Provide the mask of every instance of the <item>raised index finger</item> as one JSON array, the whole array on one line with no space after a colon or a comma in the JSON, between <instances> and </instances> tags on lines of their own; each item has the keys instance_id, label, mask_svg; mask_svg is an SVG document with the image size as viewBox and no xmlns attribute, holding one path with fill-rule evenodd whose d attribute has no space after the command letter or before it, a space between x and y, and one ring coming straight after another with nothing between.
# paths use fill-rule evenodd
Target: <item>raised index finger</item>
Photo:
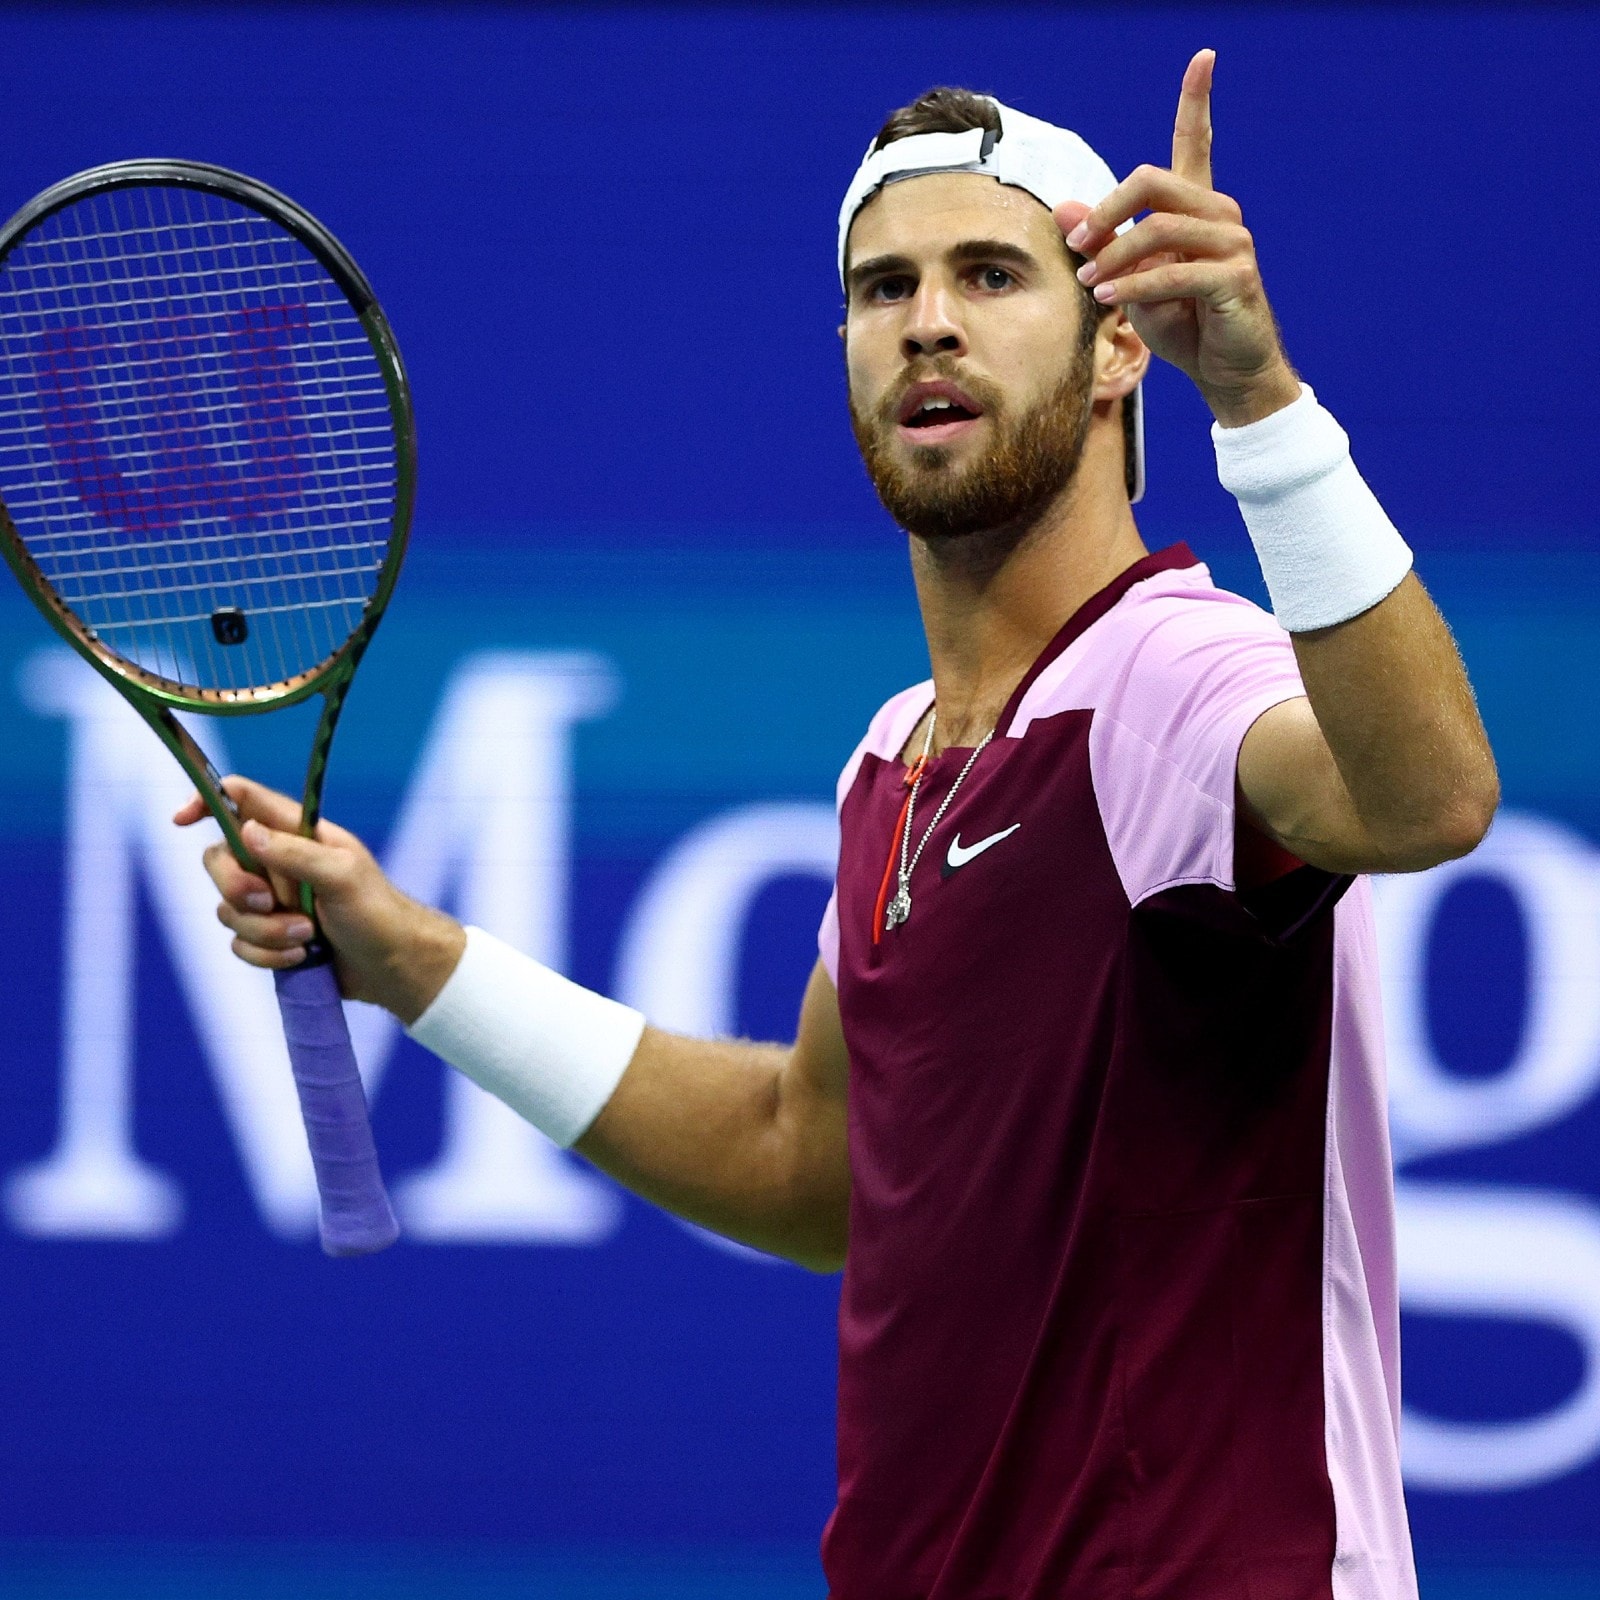
<instances>
[{"instance_id":1,"label":"raised index finger","mask_svg":"<svg viewBox=\"0 0 1600 1600\"><path fill-rule=\"evenodd\" d=\"M1212 129L1210 103L1215 57L1215 51L1208 49L1196 52L1185 71L1174 127L1171 170L1180 177L1209 189L1213 184L1211 166Z\"/></svg>"}]
</instances>

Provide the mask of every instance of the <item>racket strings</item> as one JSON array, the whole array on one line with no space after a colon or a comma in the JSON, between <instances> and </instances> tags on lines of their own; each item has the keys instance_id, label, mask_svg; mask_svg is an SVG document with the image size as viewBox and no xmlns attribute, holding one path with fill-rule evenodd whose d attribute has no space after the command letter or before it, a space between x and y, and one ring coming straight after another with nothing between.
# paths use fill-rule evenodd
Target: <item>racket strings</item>
<instances>
[{"instance_id":1,"label":"racket strings","mask_svg":"<svg viewBox=\"0 0 1600 1600\"><path fill-rule=\"evenodd\" d=\"M26 549L56 593L105 648L162 677L209 692L264 687L303 674L335 653L359 623L383 570L395 508L398 461L384 372L355 310L315 255L277 224L234 201L176 185L96 193L55 213L19 242L0 267L0 490Z\"/></svg>"}]
</instances>

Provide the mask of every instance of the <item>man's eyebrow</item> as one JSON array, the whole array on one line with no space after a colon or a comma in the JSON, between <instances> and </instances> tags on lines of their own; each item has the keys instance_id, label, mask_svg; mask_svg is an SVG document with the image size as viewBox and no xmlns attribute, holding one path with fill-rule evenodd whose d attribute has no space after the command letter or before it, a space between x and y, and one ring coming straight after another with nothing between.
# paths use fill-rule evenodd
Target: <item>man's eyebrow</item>
<instances>
[{"instance_id":1,"label":"man's eyebrow","mask_svg":"<svg viewBox=\"0 0 1600 1600\"><path fill-rule=\"evenodd\" d=\"M952 248L948 254L952 260L969 263L976 261L1004 263L1025 267L1037 267L1038 261L1032 252L1014 243L996 239L977 239L964 241Z\"/></svg>"},{"instance_id":2,"label":"man's eyebrow","mask_svg":"<svg viewBox=\"0 0 1600 1600\"><path fill-rule=\"evenodd\" d=\"M1001 239L966 239L946 252L947 258L958 263L991 262L1035 269L1039 263L1032 252L1014 243ZM855 289L874 278L896 273L915 272L915 264L909 257L895 254L886 254L867 259L852 266L847 275L851 289Z\"/></svg>"},{"instance_id":3,"label":"man's eyebrow","mask_svg":"<svg viewBox=\"0 0 1600 1600\"><path fill-rule=\"evenodd\" d=\"M887 254L870 258L852 266L847 274L850 287L855 288L872 278L892 273L902 273L914 270L914 264L907 256Z\"/></svg>"}]
</instances>

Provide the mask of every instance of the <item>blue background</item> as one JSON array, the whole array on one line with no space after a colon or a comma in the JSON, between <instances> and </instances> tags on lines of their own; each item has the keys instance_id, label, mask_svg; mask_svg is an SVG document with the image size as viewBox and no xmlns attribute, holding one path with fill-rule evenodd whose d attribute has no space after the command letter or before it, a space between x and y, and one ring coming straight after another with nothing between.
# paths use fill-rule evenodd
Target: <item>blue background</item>
<instances>
[{"instance_id":1,"label":"blue background","mask_svg":"<svg viewBox=\"0 0 1600 1600\"><path fill-rule=\"evenodd\" d=\"M203 7L0 10L0 211L74 170L123 156L179 154L243 169L291 193L343 238L377 287L403 347L416 395L422 466L414 552L335 749L330 810L381 839L452 665L482 648L595 651L612 663L623 697L574 736L572 971L610 988L622 925L652 865L689 829L735 805L825 799L869 712L926 668L901 542L878 511L845 425L832 231L841 189L885 112L936 82L961 82L1082 130L1118 170L1166 157L1177 82L1193 48L1218 47L1216 177L1244 206L1293 358L1338 417L1460 637L1501 759L1508 803L1600 841L1600 738L1594 646L1600 609L1594 100L1600 21L1580 8L819 8ZM0 1237L0 1577L9 1594L220 1593L312 1593L819 1594L813 1541L830 1506L834 1281L726 1255L631 1200L618 1233L598 1248L410 1244L354 1266L264 1231L147 905L138 1008L137 1146L188 1194L184 1227L158 1243ZM0 851L8 929L0 1071L0 1175L42 1158L56 1130L65 736L11 687L43 634L23 600L0 597ZM1600 1594L1600 1464L1511 1492L1412 1494L1418 1545L1434 1594ZM1490 1078L1514 1054L1530 980L1517 910L1486 880L1466 880L1441 915L1428 978L1435 1048L1462 1077ZM1554 1405L1582 1376L1582 1347L1550 1324L1413 1316L1406 1323L1410 1391L1438 1415L1494 1420ZM1149 380L1150 493L1139 518L1151 547L1186 537L1229 583L1259 594L1249 549L1212 471L1203 405L1178 375ZM737 1021L755 1036L788 1036L825 890L797 876L763 890L746 924ZM1423 1165L1430 1174L1600 1196L1600 1110L1591 1099L1553 1127ZM440 1077L406 1045L374 1110L389 1169L423 1167L440 1146ZM293 747L261 737L266 776L293 781Z\"/></svg>"}]
</instances>

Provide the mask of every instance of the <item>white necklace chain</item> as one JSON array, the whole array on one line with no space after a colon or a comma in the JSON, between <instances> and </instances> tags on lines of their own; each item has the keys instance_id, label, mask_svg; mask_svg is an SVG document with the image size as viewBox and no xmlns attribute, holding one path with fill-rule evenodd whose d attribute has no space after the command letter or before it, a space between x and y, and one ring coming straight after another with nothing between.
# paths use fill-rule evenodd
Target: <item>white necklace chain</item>
<instances>
[{"instance_id":1,"label":"white necklace chain","mask_svg":"<svg viewBox=\"0 0 1600 1600\"><path fill-rule=\"evenodd\" d=\"M915 805L923 774L932 749L937 714L935 709L931 715L923 749L907 804L905 824L901 835L897 890L885 911L885 931L891 930L907 921L911 911L910 879L932 834L945 814L978 757L994 736L995 728L991 729L975 747L923 833L914 853L909 852Z\"/></svg>"}]
</instances>

